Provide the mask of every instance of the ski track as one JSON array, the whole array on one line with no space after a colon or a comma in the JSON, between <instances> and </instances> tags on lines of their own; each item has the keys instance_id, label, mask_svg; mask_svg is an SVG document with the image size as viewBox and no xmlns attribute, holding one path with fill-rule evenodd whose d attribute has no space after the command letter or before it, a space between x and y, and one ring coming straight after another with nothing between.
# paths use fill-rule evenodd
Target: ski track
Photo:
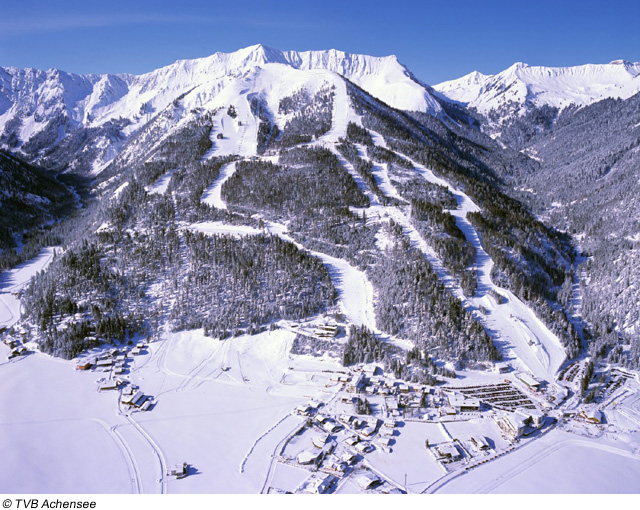
<instances>
[{"instance_id":1,"label":"ski track","mask_svg":"<svg viewBox=\"0 0 640 510\"><path fill-rule=\"evenodd\" d=\"M217 179L213 183L205 192L202 197L201 201L218 209L227 209L227 205L221 198L222 185L235 173L236 167L236 161L223 166L220 170L220 173Z\"/></svg>"},{"instance_id":2,"label":"ski track","mask_svg":"<svg viewBox=\"0 0 640 510\"><path fill-rule=\"evenodd\" d=\"M139 433L146 442L150 445L158 460L161 472L157 482L160 484L160 491L163 495L167 493L167 485L168 481L165 475L167 468L166 460L162 451L157 444L138 422L128 414L124 413L122 414L127 420Z\"/></svg>"},{"instance_id":3,"label":"ski track","mask_svg":"<svg viewBox=\"0 0 640 510\"><path fill-rule=\"evenodd\" d=\"M132 482L132 487L135 494L143 494L141 483L141 479L139 467L136 459L131 449L128 444L117 429L119 427L117 426L108 427L108 425L100 420L93 420L98 422L107 430L112 434L121 450L123 453L128 465Z\"/></svg>"},{"instance_id":4,"label":"ski track","mask_svg":"<svg viewBox=\"0 0 640 510\"><path fill-rule=\"evenodd\" d=\"M332 126L328 133L312 144L329 148L369 200L368 216L379 219L390 218L400 225L413 246L422 252L447 288L462 301L464 307L483 323L505 355L505 359L513 359L538 378L551 381L567 356L559 340L535 315L524 303L511 292L494 284L491 278L493 261L484 249L479 235L467 218L467 213L480 211L479 207L466 195L422 165L405 157L413 165L415 172L428 181L445 187L454 194L458 208L448 211L456 218L456 223L476 251L476 268L478 276L478 287L474 296L466 297L455 278L445 268L437 254L422 237L413 225L404 206L384 206L351 164L335 149L335 142L345 134L349 120L359 123L359 119L351 109L345 87L338 86L335 93ZM374 290L365 275L343 260L315 251L308 252L321 259L327 268L338 292L342 309L354 324L364 325L377 332L373 302ZM220 175L203 196L202 201L221 209L227 208L221 196L222 184L235 172L235 162L224 166ZM190 226L195 229L209 233L226 233L240 235L257 234L259 230L248 227L239 227L215 222ZM374 164L373 173L381 190L387 197L401 199L388 174L388 165ZM291 237L284 225L267 222L267 231L295 244L299 249L306 249ZM506 297L506 303L499 305L487 294L491 289ZM370 132L374 143L388 149L382 136L375 132ZM481 305L490 312L486 316L481 315L478 310ZM357 147L362 158L368 159L362 147Z\"/></svg>"},{"instance_id":5,"label":"ski track","mask_svg":"<svg viewBox=\"0 0 640 510\"><path fill-rule=\"evenodd\" d=\"M511 479L529 469L545 459L555 452L572 445L579 446L583 446L634 459L640 458L639 456L624 450L598 443L576 439L566 439L550 445L529 457L522 463L500 474L498 478L487 483L477 489L472 493L479 494L486 494L492 492Z\"/></svg>"}]
</instances>

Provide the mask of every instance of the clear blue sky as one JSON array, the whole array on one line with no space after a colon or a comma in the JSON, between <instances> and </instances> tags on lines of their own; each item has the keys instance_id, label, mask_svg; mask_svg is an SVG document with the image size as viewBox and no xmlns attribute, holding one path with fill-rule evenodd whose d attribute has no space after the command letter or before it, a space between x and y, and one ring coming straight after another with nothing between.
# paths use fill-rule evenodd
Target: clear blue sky
<instances>
[{"instance_id":1,"label":"clear blue sky","mask_svg":"<svg viewBox=\"0 0 640 510\"><path fill-rule=\"evenodd\" d=\"M203 57L219 51L227 52L258 43L284 50L336 49L379 56L394 54L425 82L433 84L477 70L486 74L497 73L518 60L533 65L564 66L607 62L619 58L640 62L640 0L529 1L397 1L281 1L115 0L104 2L65 0L3 1L0 20L0 66L48 68L55 67L76 73L143 73L181 59Z\"/></svg>"}]
</instances>

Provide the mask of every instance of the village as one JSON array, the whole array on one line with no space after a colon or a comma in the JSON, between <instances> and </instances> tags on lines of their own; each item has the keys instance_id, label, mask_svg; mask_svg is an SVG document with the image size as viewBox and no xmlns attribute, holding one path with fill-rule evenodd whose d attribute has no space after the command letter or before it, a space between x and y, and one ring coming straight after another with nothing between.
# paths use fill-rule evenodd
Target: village
<instances>
[{"instance_id":1,"label":"village","mask_svg":"<svg viewBox=\"0 0 640 510\"><path fill-rule=\"evenodd\" d=\"M296 390L312 396L290 409L286 422L298 424L277 443L262 491L266 493L414 493L431 492L447 481L479 469L512 453L558 428L591 437L599 437L607 427L606 410L616 408L622 399L638 394L633 389L634 376L620 368L597 367L594 378L598 381L593 402L583 403L580 385L588 366L588 360L575 361L566 365L559 373L557 382L542 381L506 362L494 363L490 370L458 370L457 376L434 385L418 384L398 379L384 370L383 364L369 363L343 367L327 358L288 354L288 365L279 382L293 385L302 375L310 386ZM148 373L150 359L159 360L163 349L167 351L175 346L162 340L149 343L142 340L134 344L96 348L78 358L73 365L78 374L93 375L96 393L114 393L113 404L118 414L127 419L153 413L158 404L157 385L146 388L144 373ZM252 369L253 358L245 359L238 350L237 356L216 357L211 368L216 378L251 387L260 379ZM163 483L180 484L199 468L186 454L183 458L172 457L163 464ZM336 342L340 327L333 322L313 321L304 333L307 337ZM15 361L32 353L16 336L4 335L9 361ZM301 328L288 326L279 330L291 339L300 333ZM204 361L194 359L193 363L199 367ZM181 382L176 391L187 389Z\"/></svg>"}]
</instances>

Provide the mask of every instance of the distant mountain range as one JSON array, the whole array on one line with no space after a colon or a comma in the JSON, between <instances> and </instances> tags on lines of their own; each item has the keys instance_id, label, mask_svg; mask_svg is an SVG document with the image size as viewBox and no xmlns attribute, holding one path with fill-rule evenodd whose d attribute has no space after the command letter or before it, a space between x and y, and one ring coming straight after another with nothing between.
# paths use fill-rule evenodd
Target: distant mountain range
<instances>
[{"instance_id":1,"label":"distant mountain range","mask_svg":"<svg viewBox=\"0 0 640 510\"><path fill-rule=\"evenodd\" d=\"M495 75L486 75L474 72L455 80L444 82L433 87L444 97L472 109L486 118L493 125L500 125L514 116L522 116L530 110L546 106L561 110L571 105L585 106L606 98L617 98L626 99L640 91L640 63L631 63L619 59L608 64L598 65L592 64L570 67L554 67L532 66L522 63L518 63Z\"/></svg>"}]
</instances>

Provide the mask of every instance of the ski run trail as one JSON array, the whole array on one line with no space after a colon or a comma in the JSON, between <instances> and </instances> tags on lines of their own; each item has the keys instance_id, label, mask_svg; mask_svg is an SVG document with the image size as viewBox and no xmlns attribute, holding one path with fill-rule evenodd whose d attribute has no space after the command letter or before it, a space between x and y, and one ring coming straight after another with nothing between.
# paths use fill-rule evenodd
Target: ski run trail
<instances>
[{"instance_id":1,"label":"ski run trail","mask_svg":"<svg viewBox=\"0 0 640 510\"><path fill-rule=\"evenodd\" d=\"M61 252L61 248L57 247L50 247L42 249L38 256L31 260L19 265L12 269L4 271L0 273L0 328L8 328L17 323L21 315L21 304L18 296L34 275L46 269L53 259L56 252Z\"/></svg>"},{"instance_id":2,"label":"ski run trail","mask_svg":"<svg viewBox=\"0 0 640 510\"><path fill-rule=\"evenodd\" d=\"M391 219L400 225L413 246L422 252L445 285L486 328L503 354L504 359L539 379L554 382L556 373L567 357L560 341L524 302L510 291L495 285L490 277L494 262L484 249L481 237L467 218L467 213L480 211L479 207L465 194L427 168L399 154L411 163L416 174L430 182L446 187L456 198L457 208L449 211L455 218L457 225L476 251L475 267L478 277L478 286L474 296L465 296L456 280L446 269L437 255L411 223L409 205L384 206L348 161L335 148L336 142L345 135L348 122L362 123L351 107L346 88L343 83L335 89L332 127L327 134L310 144L325 147L333 152L364 194L368 196L371 205L365 210L353 210L360 213L365 212L369 221L387 222ZM319 252L308 251L322 260L329 271L338 293L342 309L351 322L358 325L364 325L380 334L375 325L374 290L366 275L345 261ZM222 184L235 172L235 161L222 168L219 176L202 197L202 201L220 209L228 208L221 197ZM214 222L190 225L194 229L209 233L247 235L260 233L257 229ZM382 193L404 202L391 182L386 164L374 163L373 172ZM266 231L305 249L290 236L285 225L266 221ZM374 144L388 149L383 137L377 133L370 131ZM489 292L502 295L505 301L499 305ZM360 157L367 159L365 148L359 147ZM236 146L240 153L247 153L248 147ZM487 310L486 314L479 313L480 306Z\"/></svg>"}]
</instances>

